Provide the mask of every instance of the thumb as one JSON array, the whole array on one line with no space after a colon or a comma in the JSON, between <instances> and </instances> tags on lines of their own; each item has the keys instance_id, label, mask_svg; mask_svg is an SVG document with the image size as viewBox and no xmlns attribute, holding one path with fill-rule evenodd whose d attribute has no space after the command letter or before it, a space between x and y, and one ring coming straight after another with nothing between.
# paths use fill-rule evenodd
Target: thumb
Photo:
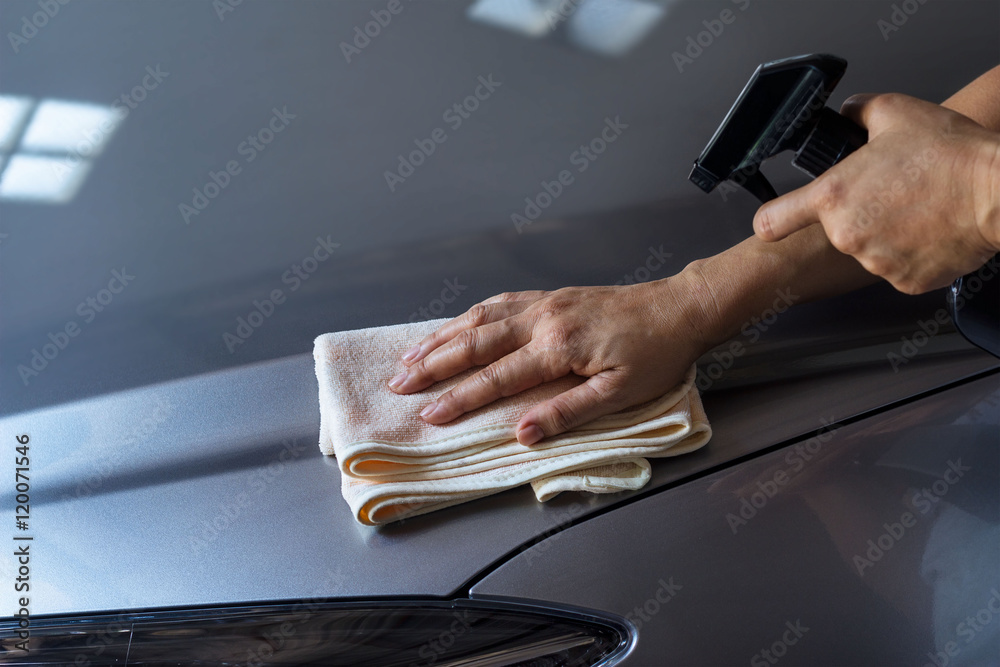
<instances>
[{"instance_id":1,"label":"thumb","mask_svg":"<svg viewBox=\"0 0 1000 667\"><path fill-rule=\"evenodd\" d=\"M812 198L818 180L768 202L761 206L754 216L753 227L758 238L765 241L778 241L797 231L810 225L821 222Z\"/></svg>"},{"instance_id":2,"label":"thumb","mask_svg":"<svg viewBox=\"0 0 1000 667\"><path fill-rule=\"evenodd\" d=\"M522 418L516 428L517 439L521 445L531 445L546 437L550 437L560 434L624 407L617 384L611 375L617 371L604 371L591 377L585 382L531 408Z\"/></svg>"}]
</instances>

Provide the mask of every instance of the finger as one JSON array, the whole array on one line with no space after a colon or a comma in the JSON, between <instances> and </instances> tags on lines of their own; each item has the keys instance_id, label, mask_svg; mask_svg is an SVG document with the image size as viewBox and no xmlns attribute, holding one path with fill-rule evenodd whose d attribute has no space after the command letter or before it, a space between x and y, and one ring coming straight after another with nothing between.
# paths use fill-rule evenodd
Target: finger
<instances>
[{"instance_id":1,"label":"finger","mask_svg":"<svg viewBox=\"0 0 1000 667\"><path fill-rule=\"evenodd\" d=\"M939 105L898 93L886 93L882 94L863 94L853 96L844 102L841 109L841 114L868 130L869 141L890 127L901 126L903 130L909 130L915 124L919 124L919 120L923 115L940 113L941 109Z\"/></svg>"},{"instance_id":2,"label":"finger","mask_svg":"<svg viewBox=\"0 0 1000 667\"><path fill-rule=\"evenodd\" d=\"M778 241L799 230L820 221L813 202L813 186L819 181L814 181L807 185L762 205L755 214L753 225L757 237L766 241Z\"/></svg>"},{"instance_id":3,"label":"finger","mask_svg":"<svg viewBox=\"0 0 1000 667\"><path fill-rule=\"evenodd\" d=\"M868 128L872 106L871 101L880 95L867 93L865 94L857 94L850 97L842 104L840 113L846 117L864 128Z\"/></svg>"},{"instance_id":4,"label":"finger","mask_svg":"<svg viewBox=\"0 0 1000 667\"><path fill-rule=\"evenodd\" d=\"M425 421L434 424L442 424L506 396L510 396L569 373L569 366L555 364L541 352L526 345L491 364L443 395L435 402L428 405L421 414Z\"/></svg>"},{"instance_id":5,"label":"finger","mask_svg":"<svg viewBox=\"0 0 1000 667\"><path fill-rule=\"evenodd\" d=\"M483 301L482 303L487 304L503 302L534 301L548 294L546 290L529 290L529 291L501 293Z\"/></svg>"},{"instance_id":6,"label":"finger","mask_svg":"<svg viewBox=\"0 0 1000 667\"><path fill-rule=\"evenodd\" d=\"M616 376L621 371L605 371L591 377L585 382L533 407L522 417L516 428L516 436L521 445L532 445L543 438L560 434L624 407L628 399L621 394Z\"/></svg>"},{"instance_id":7,"label":"finger","mask_svg":"<svg viewBox=\"0 0 1000 667\"><path fill-rule=\"evenodd\" d=\"M475 366L487 365L528 344L531 337L530 327L520 323L513 318L507 318L497 322L464 330L449 341L409 367L389 382L390 389L402 394L420 391L441 380L446 379Z\"/></svg>"},{"instance_id":8,"label":"finger","mask_svg":"<svg viewBox=\"0 0 1000 667\"><path fill-rule=\"evenodd\" d=\"M403 364L411 365L427 356L430 352L453 339L464 331L498 321L520 312L526 308L528 303L516 302L488 303L484 302L477 304L461 315L444 324L431 334L425 337L422 341L405 352L402 357Z\"/></svg>"}]
</instances>

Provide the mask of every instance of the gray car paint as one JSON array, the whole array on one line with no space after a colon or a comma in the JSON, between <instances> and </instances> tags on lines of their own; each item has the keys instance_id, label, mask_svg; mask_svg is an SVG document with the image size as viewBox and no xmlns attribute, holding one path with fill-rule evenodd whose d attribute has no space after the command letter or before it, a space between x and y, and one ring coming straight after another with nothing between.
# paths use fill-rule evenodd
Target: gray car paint
<instances>
[{"instance_id":1,"label":"gray car paint","mask_svg":"<svg viewBox=\"0 0 1000 667\"><path fill-rule=\"evenodd\" d=\"M996 665L1000 659L1000 431L1000 383L996 374L779 449L753 460L678 486L572 527L518 555L471 588L475 598L533 599L588 608L626 617L638 627L636 646L622 665L837 665ZM787 641L768 659L762 652Z\"/></svg>"},{"instance_id":2,"label":"gray car paint","mask_svg":"<svg viewBox=\"0 0 1000 667\"><path fill-rule=\"evenodd\" d=\"M584 515L626 500L630 496L564 496L540 505L526 487L380 529L358 526L339 494L339 472L333 459L319 455L316 390L311 357L305 355L99 397L0 420L2 434L27 433L32 437L34 568L59 575L39 578L33 613L57 613L320 597L358 597L408 595L450 596L498 559ZM996 366L995 361L961 343L965 351L922 354L898 373L890 372L883 348L851 346L850 353L869 357L850 366L837 356L828 368L814 367L802 377L770 381L775 353L764 351L740 358L744 386L709 391L704 400L715 433L709 446L694 454L654 463L653 489L759 450ZM13 492L7 492L0 506L0 525L13 525ZM793 357L795 340L784 340L779 357ZM819 330L802 338L810 344Z\"/></svg>"},{"instance_id":3,"label":"gray car paint","mask_svg":"<svg viewBox=\"0 0 1000 667\"><path fill-rule=\"evenodd\" d=\"M150 66L170 73L127 116L97 159L78 196L65 205L34 205L0 199L0 351L0 411L7 413L307 351L318 332L403 321L438 297L447 278L469 286L444 314L451 315L499 291L618 281L644 263L652 245L674 256L653 278L663 277L747 237L755 201L743 194L705 196L686 180L691 165L758 63L798 53L832 51L851 63L831 105L853 92L895 90L939 101L996 63L1000 9L993 0L920 3L920 10L886 39L878 23L892 18L892 2L826 0L676 1L643 41L622 58L605 57L552 38L533 39L467 18L468 1L409 2L376 39L348 63L341 47L388 2L242 2L229 13L216 3L94 0L67 3L15 53L9 37L39 10L36 0L0 2L0 26L5 37L0 93L110 105L142 83ZM617 115L630 127L530 226L517 235L510 217L570 163L570 155ZM407 182L390 193L383 174L437 126L450 137ZM276 287L285 289L289 300L231 354L221 337ZM84 330L27 386L16 370L72 319ZM244 168L188 225L178 209L232 158ZM442 119L444 110L475 91L479 76L491 74L503 84L457 131ZM314 248L318 236L341 246L294 295L280 277ZM75 309L107 284L110 272L125 267L136 279L94 320L86 323ZM284 106L297 116L253 162L246 162L238 147ZM726 9L737 17L692 64L679 71L673 58ZM767 169L781 191L805 179L783 160ZM566 231L558 237L540 233L554 226Z\"/></svg>"},{"instance_id":4,"label":"gray car paint","mask_svg":"<svg viewBox=\"0 0 1000 667\"><path fill-rule=\"evenodd\" d=\"M632 54L615 61L552 40L533 41L465 19L465 3L409 4L400 22L348 66L337 45L380 4L244 2L221 22L209 3L70 3L15 56L4 54L0 93L108 102L133 86L147 65L165 64L171 75L121 126L75 200L59 207L0 202L0 388L0 438L32 434L37 614L323 597L461 595L467 583L572 520L613 507L621 513L645 493L610 497L562 497L541 507L524 488L377 531L356 526L339 496L336 463L318 455L316 389L307 352L314 336L325 331L403 321L435 299L449 278L468 286L446 315L503 290L614 283L642 266L653 247L672 254L655 279L746 237L754 204L747 196L704 197L685 181L688 168L755 64L807 50L836 52L853 63L835 102L854 91L893 89L939 100L995 62L999 8L995 2L928 3L887 41L876 25L893 11L889 3L759 2L684 74L673 69L671 54L731 2L680 2ZM716 437L705 450L678 460L655 462L651 491L852 417L996 368L996 362L949 332L935 336L896 372L888 361L942 304L940 293L914 299L876 288L831 302L797 306L762 335L705 396ZM511 94L463 129L407 192L388 193L381 172L413 141L438 124L441 110L492 71ZM524 234L514 232L509 217L610 114L633 123L620 144ZM283 103L301 115L283 138L189 226L178 215L178 205ZM343 252L231 355L220 340L253 300L281 285L282 272L329 234ZM24 386L15 369L124 263L138 280L30 385ZM3 35L38 9L35 2L0 3ZM0 524L11 525L12 496L3 490ZM779 165L777 182L786 188L803 180ZM0 574L9 581L14 563L4 554Z\"/></svg>"}]
</instances>

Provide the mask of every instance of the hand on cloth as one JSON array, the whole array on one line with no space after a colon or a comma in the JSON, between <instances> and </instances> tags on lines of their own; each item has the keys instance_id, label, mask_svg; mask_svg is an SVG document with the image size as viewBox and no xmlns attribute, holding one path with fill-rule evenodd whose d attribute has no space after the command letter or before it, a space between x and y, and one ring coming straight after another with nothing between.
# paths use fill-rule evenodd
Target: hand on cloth
<instances>
[{"instance_id":1,"label":"hand on cloth","mask_svg":"<svg viewBox=\"0 0 1000 667\"><path fill-rule=\"evenodd\" d=\"M496 400L571 374L587 378L585 382L530 408L517 423L516 436L521 445L529 445L630 406L662 396L681 383L694 361L710 346L700 331L705 312L683 273L663 280L630 286L583 287L501 294L474 306L469 311L441 327L403 355L404 371L388 383L392 390L401 394L414 393L475 366L485 366L427 406L420 416L430 424L443 424Z\"/></svg>"},{"instance_id":2,"label":"hand on cloth","mask_svg":"<svg viewBox=\"0 0 1000 667\"><path fill-rule=\"evenodd\" d=\"M853 96L845 102L841 112L869 131L869 142L809 184L763 205L754 217L755 234L764 241L777 241L808 225L821 224L832 246L853 257L869 272L885 279L901 292L915 294L946 286L958 277L983 265L1000 247L1000 133L993 132L962 115L938 105L899 94Z\"/></svg>"}]
</instances>

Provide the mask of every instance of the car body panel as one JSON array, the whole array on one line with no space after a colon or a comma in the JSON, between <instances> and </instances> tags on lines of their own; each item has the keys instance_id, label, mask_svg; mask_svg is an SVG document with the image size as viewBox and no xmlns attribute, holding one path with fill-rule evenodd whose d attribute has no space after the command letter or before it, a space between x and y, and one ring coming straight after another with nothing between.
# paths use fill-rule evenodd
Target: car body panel
<instances>
[{"instance_id":1,"label":"car body panel","mask_svg":"<svg viewBox=\"0 0 1000 667\"><path fill-rule=\"evenodd\" d=\"M5 46L0 94L128 108L128 114L109 137L74 199L58 205L0 198L0 313L0 411L6 414L308 351L318 333L405 321L438 298L448 279L468 287L438 315L450 316L497 292L632 280L654 246L672 257L649 277L659 279L748 237L756 201L743 192L702 193L686 179L694 161L758 63L804 52L834 52L851 63L830 104L835 107L852 91L894 90L939 101L995 63L999 9L992 0L921 3L919 13L885 39L878 24L892 17L891 3L843 0L655 0L665 11L631 52L613 58L566 41L570 21L536 39L469 17L471 1L402 3L403 10L355 57L343 50L389 1L197 3L145 0L64 4L25 44ZM384 174L438 126L449 138L406 182L390 191ZM530 225L516 229L510 218L565 168L576 180ZM275 289L289 298L243 343L230 350L222 337ZM492 73L503 85L456 130L442 115ZM72 320L83 329L37 376L21 377L18 370ZM630 126L583 172L569 160L599 133L610 116ZM296 291L282 277L315 248L318 237L341 245ZM233 159L242 169L198 214L185 221L180 210ZM737 17L689 66L678 67L674 59L726 9ZM252 162L239 148L285 106L295 117ZM99 314L77 309L123 267L136 278ZM17 34L39 9L37 0L6 0L0 4L2 34ZM783 157L764 169L781 192L806 181ZM134 109L120 100L149 83ZM147 67L170 73L156 83Z\"/></svg>"},{"instance_id":2,"label":"car body panel","mask_svg":"<svg viewBox=\"0 0 1000 667\"><path fill-rule=\"evenodd\" d=\"M629 499L629 495L591 496L568 494L541 505L525 487L378 529L358 525L340 495L337 462L319 453L315 379L310 356L303 355L95 398L0 420L0 434L29 433L32 457L32 527L36 532L33 561L38 570L64 573L56 580L39 578L33 613L56 613L316 597L449 596L497 560L571 521ZM747 353L730 372L747 384L706 391L705 404L715 433L704 450L679 458L654 461L651 490L782 442L994 367L996 361L975 350L924 354L892 374L881 348L870 348L870 359L846 372L841 358L825 371L815 366L805 376L773 382L774 352ZM13 522L13 493L4 495L0 521Z\"/></svg>"},{"instance_id":3,"label":"car body panel","mask_svg":"<svg viewBox=\"0 0 1000 667\"><path fill-rule=\"evenodd\" d=\"M290 600L460 596L486 573L574 523L581 526L684 487L683 482L839 423L977 377L998 365L943 324L927 334L944 302L940 292L911 299L883 285L822 303L804 304L738 334L739 354L729 344L702 359L703 370L720 369L703 396L715 438L699 453L653 463L653 481L641 492L609 496L565 495L540 505L526 487L379 529L358 526L340 497L336 462L319 454L317 390L310 352L312 339L325 332L453 315L498 292L641 281L666 277L749 236L756 202L743 192L705 196L686 180L691 164L757 63L798 53L829 50L852 62L832 106L852 92L890 89L940 100L995 63L998 7L992 0L928 3L887 39L877 26L893 12L889 2L661 0L665 15L630 53L611 57L569 43L566 26L538 40L469 18L467 2L411 3L355 58L342 50L387 2L242 2L219 14L218 3L89 0L64 4L26 43L3 54L0 94L107 106L134 90L158 66L168 73L111 135L75 198L59 205L0 200L0 443L26 433L31 439L32 615L63 614ZM444 120L442 113L492 75L503 84L400 188L389 189L384 173ZM516 228L511 218L570 162L571 156L618 116L630 127L528 228ZM677 68L674 56L726 9L740 18L687 68ZM224 337L275 289L285 289L286 302L234 347ZM243 168L204 209L186 221L181 209L233 158ZM249 162L239 147L283 109L296 116L267 149ZM81 315L80 304L104 290L114 270L136 277L97 317ZM15 33L40 9L37 0L0 1L0 33ZM340 245L294 292L284 276L323 243ZM83 329L33 376L20 371L72 321ZM805 181L785 163L767 169L782 192ZM12 526L16 496L0 488L0 524ZM9 582L17 565L6 551L0 558L0 578ZM0 614L9 615L16 600L3 596Z\"/></svg>"},{"instance_id":4,"label":"car body panel","mask_svg":"<svg viewBox=\"0 0 1000 667\"><path fill-rule=\"evenodd\" d=\"M622 665L673 665L789 664L816 665L916 664L995 665L1000 651L1000 635L995 622L1000 602L1000 376L993 374L774 451L657 494L564 530L510 560L472 587L472 597L526 599L583 607L626 617L638 627L636 646ZM784 642L767 659L761 652Z\"/></svg>"}]
</instances>

